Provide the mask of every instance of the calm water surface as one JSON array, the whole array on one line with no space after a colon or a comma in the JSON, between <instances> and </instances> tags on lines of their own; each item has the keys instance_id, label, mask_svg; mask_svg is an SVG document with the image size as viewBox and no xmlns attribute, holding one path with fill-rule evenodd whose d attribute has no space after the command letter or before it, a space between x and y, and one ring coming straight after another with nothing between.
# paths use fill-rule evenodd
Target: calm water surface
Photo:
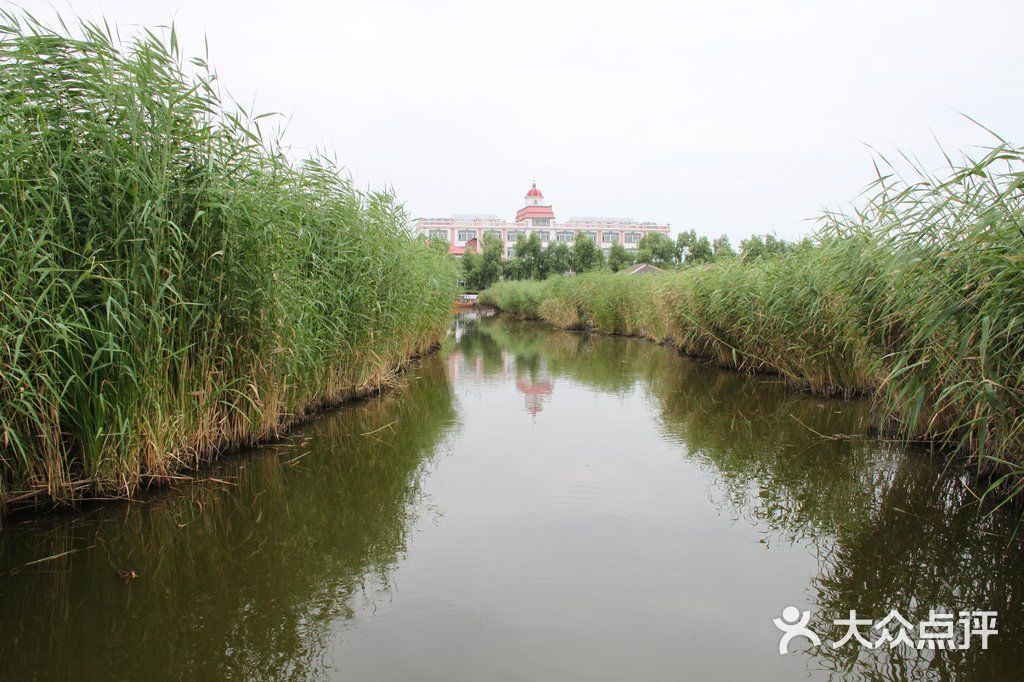
<instances>
[{"instance_id":1,"label":"calm water surface","mask_svg":"<svg viewBox=\"0 0 1024 682\"><path fill-rule=\"evenodd\" d=\"M460 317L443 352L421 361L388 394L348 406L298 430L282 443L229 459L200 481L123 505L105 506L57 518L19 520L0 531L0 677L7 679L317 678L362 680L1007 679L1024 674L1024 626L1020 610L1024 571L1020 542L1010 540L1014 516L979 516L962 472L944 472L936 459L865 438L865 405L816 399L786 391L770 378L752 378L712 368L643 341L565 333L501 318ZM895 607L916 624L932 609L997 609L999 631L986 650L869 652L794 644L795 653L779 657L775 619L789 603L814 612L814 628L831 642L843 633L828 628L851 609L877 619ZM826 441L814 433L853 437Z\"/></svg>"}]
</instances>

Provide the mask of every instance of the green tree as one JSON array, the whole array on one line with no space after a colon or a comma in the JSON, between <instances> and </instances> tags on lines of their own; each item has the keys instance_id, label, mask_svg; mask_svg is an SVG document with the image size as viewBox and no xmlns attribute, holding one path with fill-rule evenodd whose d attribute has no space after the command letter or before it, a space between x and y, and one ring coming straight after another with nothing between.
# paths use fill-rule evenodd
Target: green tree
<instances>
[{"instance_id":1,"label":"green tree","mask_svg":"<svg viewBox=\"0 0 1024 682\"><path fill-rule=\"evenodd\" d=\"M463 254L460 260L461 273L463 283L466 288L472 289L476 288L475 282L477 277L477 272L479 268L480 259L480 255L472 252L468 252Z\"/></svg>"},{"instance_id":2,"label":"green tree","mask_svg":"<svg viewBox=\"0 0 1024 682\"><path fill-rule=\"evenodd\" d=\"M500 278L502 273L502 251L503 247L500 238L493 235L484 236L482 254L465 254L469 256L475 256L475 267L472 278L472 284L468 278L466 283L473 288L480 290L488 287Z\"/></svg>"},{"instance_id":3,"label":"green tree","mask_svg":"<svg viewBox=\"0 0 1024 682\"><path fill-rule=\"evenodd\" d=\"M791 251L798 246L798 243L791 243L772 234L753 235L747 239L741 241L741 248L742 258L746 261L751 261L766 257L780 255Z\"/></svg>"},{"instance_id":4,"label":"green tree","mask_svg":"<svg viewBox=\"0 0 1024 682\"><path fill-rule=\"evenodd\" d=\"M571 268L571 253L569 248L565 243L555 243L550 243L546 251L546 258L549 274L564 274Z\"/></svg>"},{"instance_id":5,"label":"green tree","mask_svg":"<svg viewBox=\"0 0 1024 682\"><path fill-rule=\"evenodd\" d=\"M714 259L717 260L728 258L735 257L736 253L732 247L728 236L723 234L719 238L715 239L712 245L713 255Z\"/></svg>"},{"instance_id":6,"label":"green tree","mask_svg":"<svg viewBox=\"0 0 1024 682\"><path fill-rule=\"evenodd\" d=\"M743 261L752 261L762 258L767 255L764 240L758 235L753 235L748 238L740 241L740 247Z\"/></svg>"},{"instance_id":7,"label":"green tree","mask_svg":"<svg viewBox=\"0 0 1024 682\"><path fill-rule=\"evenodd\" d=\"M533 264L531 278L540 280L545 279L551 274L549 254L548 250L542 249L536 258Z\"/></svg>"},{"instance_id":8,"label":"green tree","mask_svg":"<svg viewBox=\"0 0 1024 682\"><path fill-rule=\"evenodd\" d=\"M594 241L581 232L577 232L574 241L571 253L570 261L572 270L577 273L582 273L598 269L602 267L604 263L604 257L600 249Z\"/></svg>"},{"instance_id":9,"label":"green tree","mask_svg":"<svg viewBox=\"0 0 1024 682\"><path fill-rule=\"evenodd\" d=\"M682 264L685 260L690 248L691 244L696 241L697 236L694 230L682 231L677 235L675 249L675 259L677 263Z\"/></svg>"},{"instance_id":10,"label":"green tree","mask_svg":"<svg viewBox=\"0 0 1024 682\"><path fill-rule=\"evenodd\" d=\"M526 274L524 278L543 279L546 274L546 269L544 261L544 255L540 239L534 231L528 238L517 241L514 248L515 257L521 261Z\"/></svg>"},{"instance_id":11,"label":"green tree","mask_svg":"<svg viewBox=\"0 0 1024 682\"><path fill-rule=\"evenodd\" d=\"M789 245L785 240L778 239L774 234L769 234L764 236L765 248L768 254L776 255L784 253L788 251Z\"/></svg>"},{"instance_id":12,"label":"green tree","mask_svg":"<svg viewBox=\"0 0 1024 682\"><path fill-rule=\"evenodd\" d=\"M529 278L529 271L524 262L521 258L512 258L504 262L502 269L504 278L512 280L520 280Z\"/></svg>"},{"instance_id":13,"label":"green tree","mask_svg":"<svg viewBox=\"0 0 1024 682\"><path fill-rule=\"evenodd\" d=\"M611 248L608 255L608 265L613 272L617 272L628 267L633 264L633 256L625 249L623 245L616 243Z\"/></svg>"},{"instance_id":14,"label":"green tree","mask_svg":"<svg viewBox=\"0 0 1024 682\"><path fill-rule=\"evenodd\" d=\"M641 263L645 262L658 267L670 266L677 258L677 244L673 244L669 237L660 233L648 233L641 238L638 245L636 262Z\"/></svg>"},{"instance_id":15,"label":"green tree","mask_svg":"<svg viewBox=\"0 0 1024 682\"><path fill-rule=\"evenodd\" d=\"M711 261L713 257L713 251L711 243L706 236L700 236L690 245L689 252L686 257L686 264L697 263L703 263Z\"/></svg>"},{"instance_id":16,"label":"green tree","mask_svg":"<svg viewBox=\"0 0 1024 682\"><path fill-rule=\"evenodd\" d=\"M450 254L450 245L447 240L436 238L423 238L423 241L425 241L430 249L442 254Z\"/></svg>"}]
</instances>

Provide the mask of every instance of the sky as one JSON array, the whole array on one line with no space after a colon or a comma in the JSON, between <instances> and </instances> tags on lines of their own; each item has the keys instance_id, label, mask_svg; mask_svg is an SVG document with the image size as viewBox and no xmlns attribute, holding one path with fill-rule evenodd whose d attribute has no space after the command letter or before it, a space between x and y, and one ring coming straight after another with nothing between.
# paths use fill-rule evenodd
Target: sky
<instances>
[{"instance_id":1,"label":"sky","mask_svg":"<svg viewBox=\"0 0 1024 682\"><path fill-rule=\"evenodd\" d=\"M969 116L1013 143L1024 142L1024 2L915 2L649 1L534 2L338 0L333 1L81 0L74 2L18 2L40 19L80 16L117 25L123 37L144 26L175 25L186 56L208 54L227 94L259 112L279 112L290 153L297 158L321 150L337 158L360 188L392 187L414 218L485 212L511 219L534 178L560 220L575 216L612 216L671 223L673 232L691 229L711 237L726 233L734 242L756 232L794 238L811 233L820 211L847 207L875 177L874 155L896 160L901 151L935 171L944 165L941 150L973 152L995 140Z\"/></svg>"}]
</instances>

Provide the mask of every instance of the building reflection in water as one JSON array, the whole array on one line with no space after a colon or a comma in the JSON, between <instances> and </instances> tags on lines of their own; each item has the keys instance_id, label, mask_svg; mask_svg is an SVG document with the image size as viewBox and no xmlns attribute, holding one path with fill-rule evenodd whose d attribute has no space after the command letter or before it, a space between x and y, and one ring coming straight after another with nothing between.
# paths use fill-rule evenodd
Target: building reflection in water
<instances>
[{"instance_id":1,"label":"building reflection in water","mask_svg":"<svg viewBox=\"0 0 1024 682\"><path fill-rule=\"evenodd\" d=\"M516 354L497 344L490 334L482 333L477 325L478 320L492 316L495 312L485 309L456 315L453 325L455 348L447 355L448 375L453 386L458 381L476 383L491 382L506 383L514 381L516 389L524 395L524 410L534 416L540 413L553 392L554 382L549 371L546 358L531 354Z\"/></svg>"},{"instance_id":2,"label":"building reflection in water","mask_svg":"<svg viewBox=\"0 0 1024 682\"><path fill-rule=\"evenodd\" d=\"M520 392L524 394L525 407L526 411L534 415L542 411L544 403L545 397L551 395L553 391L553 382L546 378L535 381L527 379L521 379L516 381L516 387Z\"/></svg>"}]
</instances>

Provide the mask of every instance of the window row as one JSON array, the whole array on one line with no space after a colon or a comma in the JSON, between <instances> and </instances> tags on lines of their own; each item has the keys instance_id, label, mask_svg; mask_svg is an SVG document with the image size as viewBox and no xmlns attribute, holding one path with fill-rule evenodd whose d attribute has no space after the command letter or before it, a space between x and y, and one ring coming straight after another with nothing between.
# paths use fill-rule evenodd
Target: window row
<instances>
[{"instance_id":1,"label":"window row","mask_svg":"<svg viewBox=\"0 0 1024 682\"><path fill-rule=\"evenodd\" d=\"M576 231L560 230L555 233L555 241L563 243L572 243L576 235ZM601 243L606 244L618 243L620 239L620 233L616 231L603 231L601 235ZM622 241L627 244L638 244L643 236L643 232L625 232L622 236ZM477 230L457 230L457 239L463 243L477 237ZM525 238L525 230L506 230L507 241L513 242ZM444 230L429 230L429 238L442 239L447 239L448 232ZM551 232L547 230L538 230L534 232L543 243L551 240ZM502 231L495 229L483 230L483 236L501 238ZM581 233L596 243L598 239L598 232L585 230Z\"/></svg>"}]
</instances>

